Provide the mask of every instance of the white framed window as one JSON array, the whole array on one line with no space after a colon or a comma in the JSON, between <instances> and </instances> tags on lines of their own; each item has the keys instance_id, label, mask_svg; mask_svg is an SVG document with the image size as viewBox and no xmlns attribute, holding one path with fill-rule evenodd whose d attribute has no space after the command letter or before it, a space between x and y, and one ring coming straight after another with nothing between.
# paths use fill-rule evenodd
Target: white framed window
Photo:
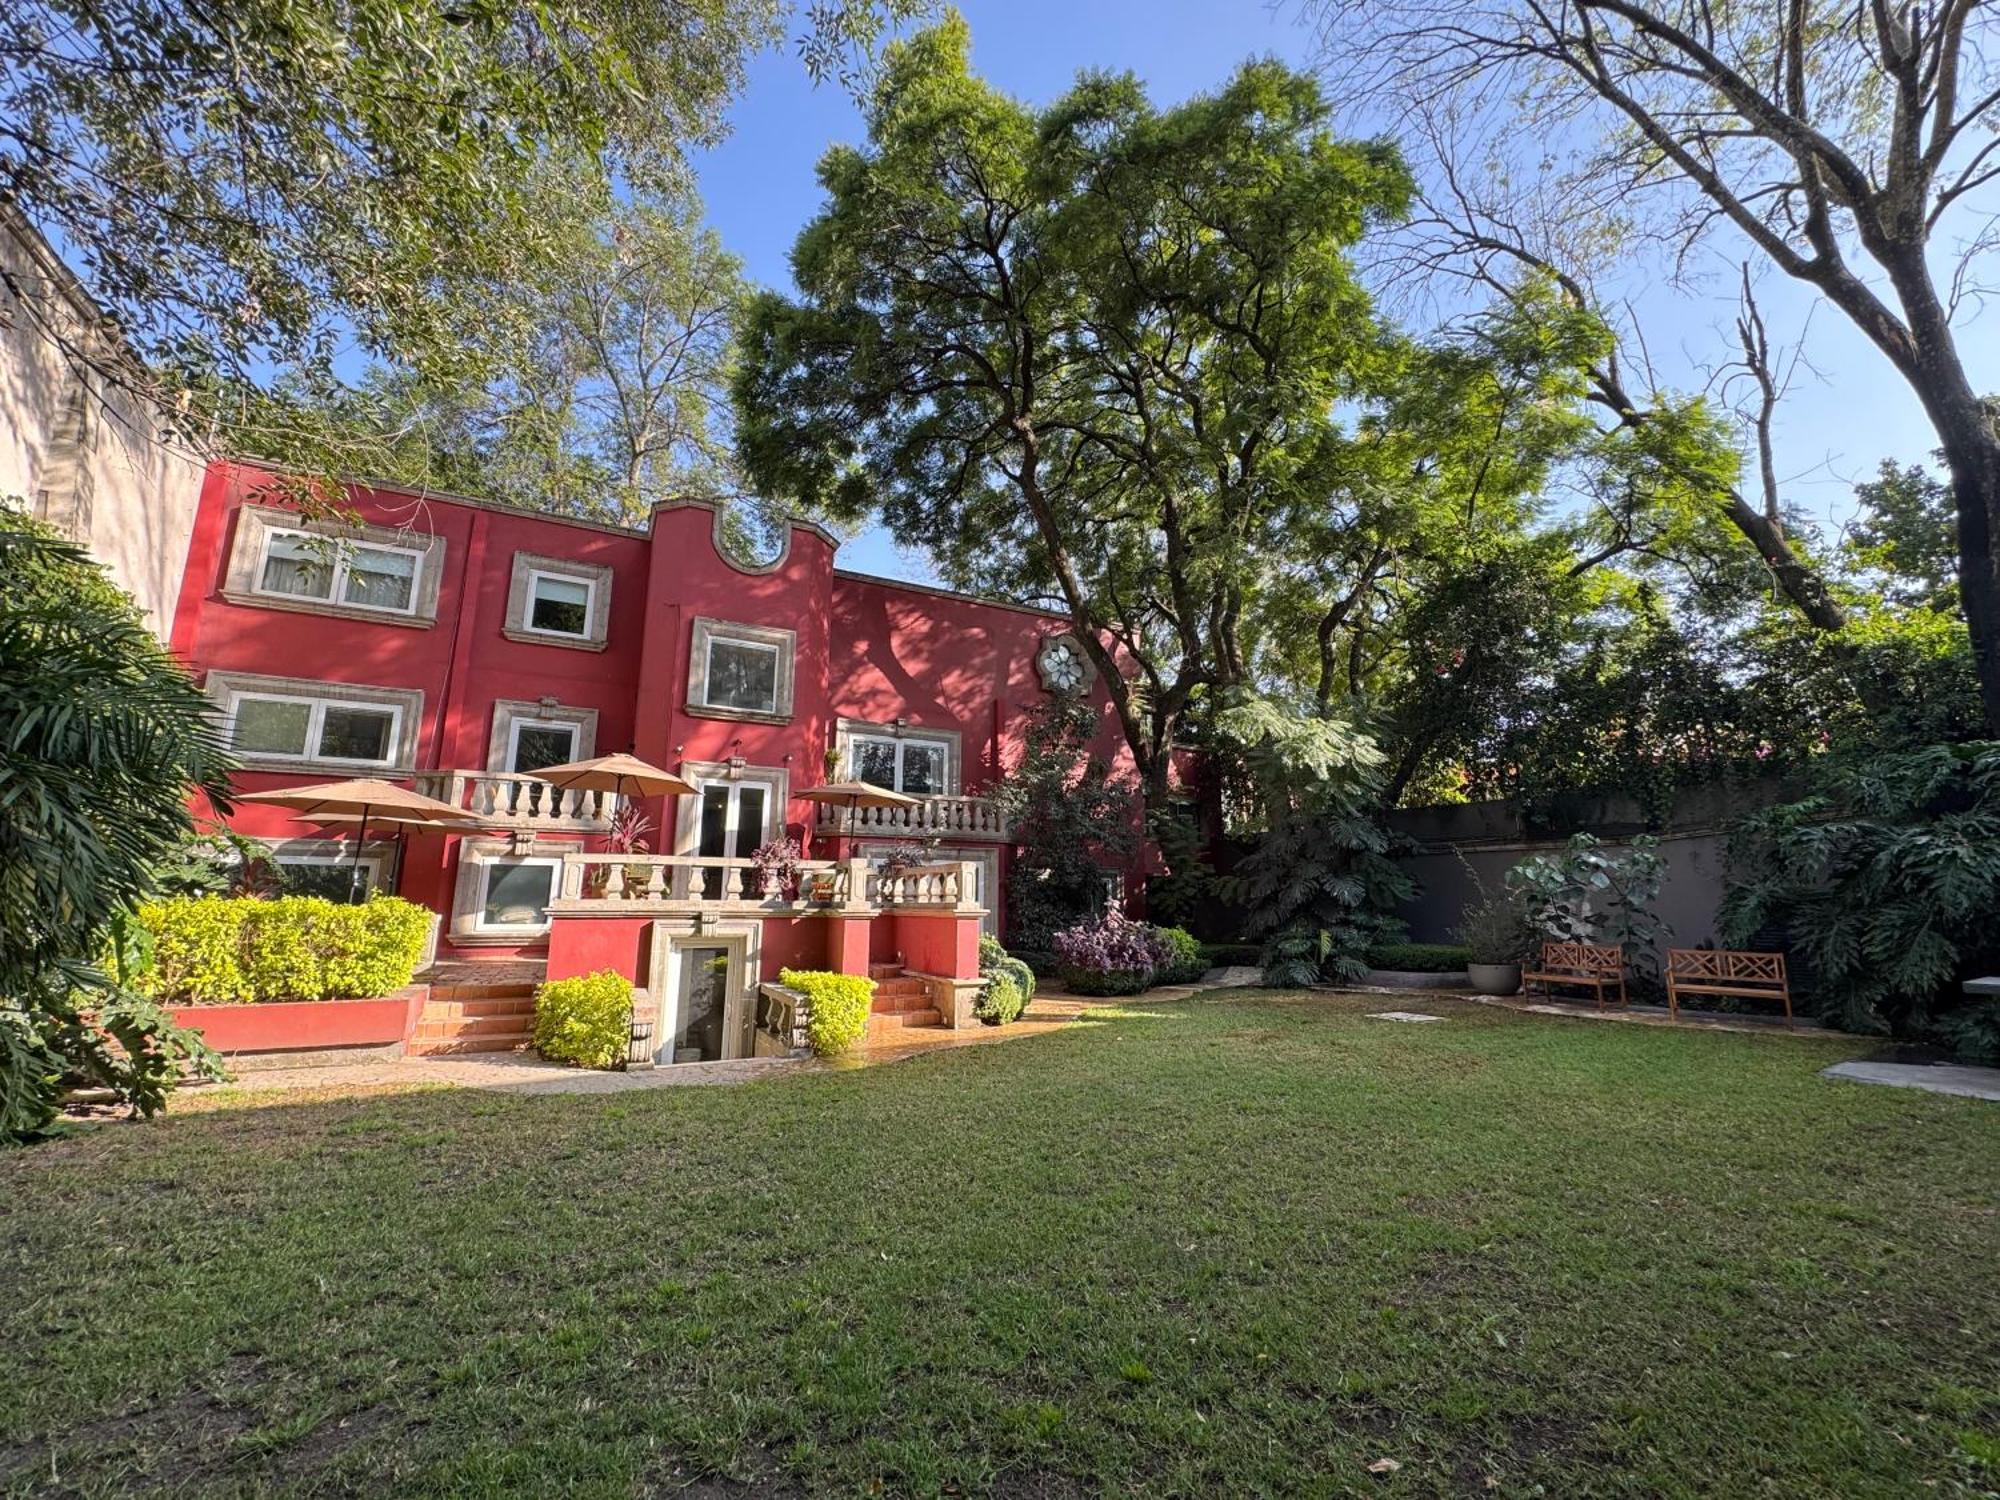
<instances>
[{"instance_id":1,"label":"white framed window","mask_svg":"<svg viewBox=\"0 0 2000 1500\"><path fill-rule=\"evenodd\" d=\"M768 714L777 712L778 676L781 654L777 646L761 642L716 638L710 640L706 668L707 685L703 701L705 706Z\"/></svg>"},{"instance_id":2,"label":"white framed window","mask_svg":"<svg viewBox=\"0 0 2000 1500\"><path fill-rule=\"evenodd\" d=\"M255 584L257 593L404 615L414 615L420 595L424 553L418 548L318 535L300 530L266 528Z\"/></svg>"},{"instance_id":3,"label":"white framed window","mask_svg":"<svg viewBox=\"0 0 2000 1500\"><path fill-rule=\"evenodd\" d=\"M238 690L230 696L227 725L232 748L240 755L266 760L290 760L370 767L395 766L403 743L403 709L399 704Z\"/></svg>"},{"instance_id":4,"label":"white framed window","mask_svg":"<svg viewBox=\"0 0 2000 1500\"><path fill-rule=\"evenodd\" d=\"M687 706L693 712L721 717L776 721L789 719L792 714L795 634L790 630L697 618L693 623Z\"/></svg>"},{"instance_id":5,"label":"white framed window","mask_svg":"<svg viewBox=\"0 0 2000 1500\"><path fill-rule=\"evenodd\" d=\"M530 633L579 640L589 640L594 616L595 581L536 569L529 572L527 605L522 628Z\"/></svg>"},{"instance_id":6,"label":"white framed window","mask_svg":"<svg viewBox=\"0 0 2000 1500\"><path fill-rule=\"evenodd\" d=\"M857 735L850 739L853 775L859 780L914 796L945 795L949 756L947 746L940 740Z\"/></svg>"},{"instance_id":7,"label":"white framed window","mask_svg":"<svg viewBox=\"0 0 2000 1500\"><path fill-rule=\"evenodd\" d=\"M513 554L506 615L501 634L510 639L538 645L593 651L607 649L613 569L607 564L521 552Z\"/></svg>"},{"instance_id":8,"label":"white framed window","mask_svg":"<svg viewBox=\"0 0 2000 1500\"><path fill-rule=\"evenodd\" d=\"M578 752L579 725L575 723L519 716L509 718L506 770L521 774L533 773L551 766L566 764L583 757Z\"/></svg>"},{"instance_id":9,"label":"white framed window","mask_svg":"<svg viewBox=\"0 0 2000 1500\"><path fill-rule=\"evenodd\" d=\"M355 879L356 862L352 856L335 853L296 853L280 848L273 851L271 863L276 866L283 894L316 896L342 903L364 899L384 887L384 856L364 851L359 861L359 883Z\"/></svg>"},{"instance_id":10,"label":"white framed window","mask_svg":"<svg viewBox=\"0 0 2000 1500\"><path fill-rule=\"evenodd\" d=\"M559 858L528 856L524 857L490 857L480 861L477 905L471 922L475 931L492 934L540 935L548 928L548 906L556 897L562 864Z\"/></svg>"}]
</instances>

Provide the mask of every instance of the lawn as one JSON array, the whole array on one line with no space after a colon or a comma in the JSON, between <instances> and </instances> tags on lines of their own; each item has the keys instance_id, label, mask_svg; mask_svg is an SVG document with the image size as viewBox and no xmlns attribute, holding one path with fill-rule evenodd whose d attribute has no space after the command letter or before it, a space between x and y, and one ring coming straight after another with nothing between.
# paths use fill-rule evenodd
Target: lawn
<instances>
[{"instance_id":1,"label":"lawn","mask_svg":"<svg viewBox=\"0 0 2000 1500\"><path fill-rule=\"evenodd\" d=\"M436 1090L346 1099L237 1097L147 1126L108 1125L0 1159L0 1491L29 1493L790 1494L1890 1495L1992 1493L2000 1474L2000 1106L1817 1079L1853 1042L1707 1034L1535 1018L1444 1002L1444 1026L1366 1020L1380 999L1248 995L1125 1007L1031 1040L745 1087L530 1099Z\"/></svg>"}]
</instances>

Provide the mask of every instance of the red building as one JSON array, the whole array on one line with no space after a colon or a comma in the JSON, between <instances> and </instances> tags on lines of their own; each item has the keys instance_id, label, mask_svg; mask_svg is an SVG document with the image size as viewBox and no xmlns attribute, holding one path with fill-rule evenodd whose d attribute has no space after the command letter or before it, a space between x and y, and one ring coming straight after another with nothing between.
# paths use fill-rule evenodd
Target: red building
<instances>
[{"instance_id":1,"label":"red building","mask_svg":"<svg viewBox=\"0 0 2000 1500\"><path fill-rule=\"evenodd\" d=\"M171 640L228 723L246 792L365 775L396 779L483 816L474 834L370 837L361 854L368 879L440 912L445 958L548 957L552 975L611 961L645 982L654 921L714 933L720 908L755 905L747 872L698 862L746 857L763 841L789 831L818 859L846 860L914 839L935 840L928 861L966 869L951 903L998 931L1009 852L1004 816L986 792L1018 754L1026 715L1049 691L1092 691L1088 665L1060 615L847 572L835 566L836 539L820 526L796 521L774 562L746 568L717 545L718 512L700 501L662 504L642 531L368 484L350 489L349 523L305 519L273 496L269 474L238 464L214 464L205 479ZM571 925L611 818L613 798L555 791L528 773L555 763L626 750L697 785L699 794L648 803L656 870L645 914ZM244 805L230 824L271 844L278 862L306 880L351 850L338 829L307 829L281 809ZM765 914L758 940L729 949L746 982L788 963L840 961L823 920ZM921 798L916 808L850 811L800 801L799 792L839 776L876 782ZM892 923L874 921L866 941L877 959L908 950ZM1113 765L1130 761L1107 713L1097 748Z\"/></svg>"}]
</instances>

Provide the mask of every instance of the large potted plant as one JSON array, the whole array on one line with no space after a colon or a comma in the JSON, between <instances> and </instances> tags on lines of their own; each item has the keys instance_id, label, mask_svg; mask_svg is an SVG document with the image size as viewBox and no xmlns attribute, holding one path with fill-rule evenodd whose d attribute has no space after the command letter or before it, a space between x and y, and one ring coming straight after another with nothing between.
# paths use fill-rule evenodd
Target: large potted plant
<instances>
[{"instance_id":1,"label":"large potted plant","mask_svg":"<svg viewBox=\"0 0 2000 1500\"><path fill-rule=\"evenodd\" d=\"M1471 987L1480 994L1506 996L1519 992L1522 976L1522 959L1537 936L1518 902L1506 897L1485 897L1466 906L1457 933L1458 940L1470 951L1466 973Z\"/></svg>"}]
</instances>

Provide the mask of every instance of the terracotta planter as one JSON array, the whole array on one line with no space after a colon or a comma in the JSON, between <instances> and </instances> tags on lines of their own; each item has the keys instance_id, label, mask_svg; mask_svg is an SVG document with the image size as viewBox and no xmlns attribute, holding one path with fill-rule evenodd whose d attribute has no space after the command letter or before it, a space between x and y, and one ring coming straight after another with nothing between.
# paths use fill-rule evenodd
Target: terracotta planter
<instances>
[{"instance_id":1,"label":"terracotta planter","mask_svg":"<svg viewBox=\"0 0 2000 1500\"><path fill-rule=\"evenodd\" d=\"M410 1040L428 997L427 985L410 985L392 996L368 998L175 1007L168 1011L175 1024L201 1032L208 1045L223 1053L250 1053L383 1045Z\"/></svg>"},{"instance_id":2,"label":"terracotta planter","mask_svg":"<svg viewBox=\"0 0 2000 1500\"><path fill-rule=\"evenodd\" d=\"M1495 996L1512 996L1520 990L1522 969L1520 963L1502 964L1470 963L1466 972L1472 988L1478 993Z\"/></svg>"}]
</instances>

